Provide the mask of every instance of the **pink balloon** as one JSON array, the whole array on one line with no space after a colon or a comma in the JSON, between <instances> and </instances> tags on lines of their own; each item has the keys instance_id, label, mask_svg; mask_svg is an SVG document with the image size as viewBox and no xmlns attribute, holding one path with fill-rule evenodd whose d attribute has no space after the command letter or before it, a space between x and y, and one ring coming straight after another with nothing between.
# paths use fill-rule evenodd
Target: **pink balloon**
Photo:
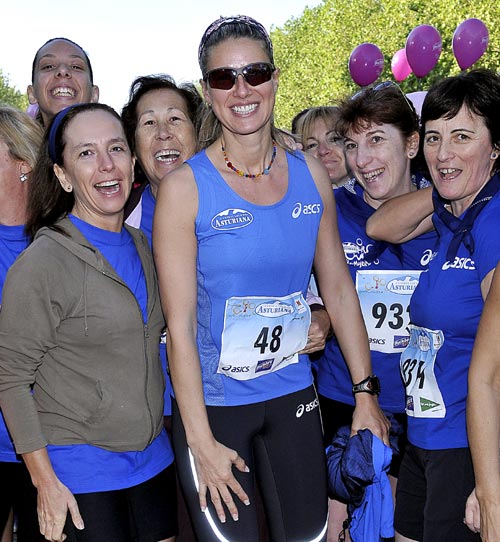
<instances>
[{"instance_id":1,"label":"pink balloon","mask_svg":"<svg viewBox=\"0 0 500 542\"><path fill-rule=\"evenodd\" d=\"M415 75L420 78L426 76L436 65L440 56L442 48L442 41L439 32L432 25L421 25L414 28L408 36L406 43L406 53L408 62Z\"/></svg>"},{"instance_id":2,"label":"pink balloon","mask_svg":"<svg viewBox=\"0 0 500 542\"><path fill-rule=\"evenodd\" d=\"M383 70L384 64L384 59L382 53L378 47L371 43L364 43L357 46L351 53L349 60L348 66L350 74L355 83L361 86L366 86L371 84L379 77Z\"/></svg>"},{"instance_id":3,"label":"pink balloon","mask_svg":"<svg viewBox=\"0 0 500 542\"><path fill-rule=\"evenodd\" d=\"M455 31L453 37L452 46L454 55L461 69L464 70L473 65L485 52L489 42L489 33L487 28L481 20L475 18L471 18L462 22Z\"/></svg>"},{"instance_id":4,"label":"pink balloon","mask_svg":"<svg viewBox=\"0 0 500 542\"><path fill-rule=\"evenodd\" d=\"M406 50L403 48L395 52L393 56L391 64L392 73L397 81L400 82L407 78L411 74L412 70L407 60L406 54Z\"/></svg>"}]
</instances>

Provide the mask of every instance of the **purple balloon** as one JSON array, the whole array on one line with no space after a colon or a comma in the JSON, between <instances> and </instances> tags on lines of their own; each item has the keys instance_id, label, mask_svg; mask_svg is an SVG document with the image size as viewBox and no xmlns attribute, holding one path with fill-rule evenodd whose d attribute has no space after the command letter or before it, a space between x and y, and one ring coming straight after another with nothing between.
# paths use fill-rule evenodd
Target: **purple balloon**
<instances>
[{"instance_id":1,"label":"purple balloon","mask_svg":"<svg viewBox=\"0 0 500 542\"><path fill-rule=\"evenodd\" d=\"M460 68L464 70L471 66L483 55L487 48L489 41L489 33L487 28L481 20L474 18L470 18L461 23L454 32L452 46L454 55Z\"/></svg>"},{"instance_id":2,"label":"purple balloon","mask_svg":"<svg viewBox=\"0 0 500 542\"><path fill-rule=\"evenodd\" d=\"M404 47L396 52L393 56L391 64L391 69L396 81L400 82L407 78L411 74L412 70L407 60L406 53Z\"/></svg>"},{"instance_id":3,"label":"purple balloon","mask_svg":"<svg viewBox=\"0 0 500 542\"><path fill-rule=\"evenodd\" d=\"M415 75L420 78L426 76L436 65L440 56L442 48L442 41L439 32L432 25L421 25L414 28L408 36L406 43L406 53L408 62Z\"/></svg>"},{"instance_id":4,"label":"purple balloon","mask_svg":"<svg viewBox=\"0 0 500 542\"><path fill-rule=\"evenodd\" d=\"M354 82L361 86L366 86L371 84L379 77L383 70L384 64L384 59L382 53L378 47L371 43L364 43L357 46L351 53L349 60L348 66L350 74Z\"/></svg>"}]
</instances>

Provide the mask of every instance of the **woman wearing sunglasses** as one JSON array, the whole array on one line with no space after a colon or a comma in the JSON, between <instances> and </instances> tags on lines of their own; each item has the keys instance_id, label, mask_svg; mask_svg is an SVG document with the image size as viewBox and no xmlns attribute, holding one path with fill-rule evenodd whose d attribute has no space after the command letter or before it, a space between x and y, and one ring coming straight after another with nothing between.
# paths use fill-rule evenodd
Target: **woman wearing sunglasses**
<instances>
[{"instance_id":1,"label":"woman wearing sunglasses","mask_svg":"<svg viewBox=\"0 0 500 542\"><path fill-rule=\"evenodd\" d=\"M369 336L373 371L380 380L379 404L385 412L394 416L400 447L405 443L404 389L398 371L400 354L408 337L405 329L408 322L407 310L412 291L418 280L418 270L426 269L436 236L428 234L401 247L373 241L365 232L367 220L383 202L401 194L415 191L428 184L421 175L412 172L412 165L419 148L419 123L417 114L397 85L387 82L373 88L367 89L344 101L339 107L336 131L344 138L347 165L357 181L355 185L335 191L339 231L352 281L356 286ZM347 366L337 338L333 337L327 344L323 354L317 363L317 381L325 433L325 445L329 445L338 428L350 424L358 391L374 392L374 390L353 388ZM346 505L333 500L330 505L329 540L336 541L346 515ZM395 455L389 472L395 480L398 475L400 457Z\"/></svg>"},{"instance_id":2,"label":"woman wearing sunglasses","mask_svg":"<svg viewBox=\"0 0 500 542\"><path fill-rule=\"evenodd\" d=\"M255 475L260 485L273 540L325 541L327 509L326 474L319 410L308 359L299 353L307 346L310 313L304 299L314 258L325 305L344 349L355 383L371 375L367 338L338 237L331 184L324 168L311 158L287 152L273 126L272 117L278 81L270 39L262 25L248 17L242 16L217 19L205 32L199 48L203 92L211 109L200 130L205 149L163 180L159 190L153 237L163 305L169 327L167 347L175 400L173 407L173 434L180 479L188 501L198 538L206 542L226 540L259 541L253 486ZM385 438L388 429L375 398L364 393L356 410L355 428L368 426Z\"/></svg>"},{"instance_id":3,"label":"woman wearing sunglasses","mask_svg":"<svg viewBox=\"0 0 500 542\"><path fill-rule=\"evenodd\" d=\"M381 208L370 225L372 234L395 241L404 241L434 226L439 237L427 274L423 273L410 305L411 335L410 344L401 357L401 373L406 386L406 411L408 415L408 444L401 467L397 490L396 519L397 540L427 542L436 540L466 542L479 540L479 516L474 494L467 500L475 485L466 424L466 400L471 405L471 446L475 452L474 465L476 470L478 494L488 516L491 491L498 479L498 472L494 472L496 462L487 459L499 451L495 425L489 415L489 409L495 408L488 391L495 385L490 368L471 379L473 386L468 391L468 372L477 328L495 269L500 259L499 217L500 191L500 80L496 74L487 70L473 70L441 81L429 89L422 108L423 153L436 188L393 200ZM475 532L469 531L464 524L464 516L467 523Z\"/></svg>"}]
</instances>

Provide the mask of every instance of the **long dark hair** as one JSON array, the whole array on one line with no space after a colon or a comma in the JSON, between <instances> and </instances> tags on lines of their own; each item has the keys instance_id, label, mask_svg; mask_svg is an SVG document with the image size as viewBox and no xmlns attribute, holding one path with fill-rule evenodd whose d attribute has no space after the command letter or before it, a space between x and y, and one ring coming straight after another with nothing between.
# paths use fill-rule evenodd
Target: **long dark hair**
<instances>
[{"instance_id":1,"label":"long dark hair","mask_svg":"<svg viewBox=\"0 0 500 542\"><path fill-rule=\"evenodd\" d=\"M63 190L54 172L54 164L63 165L63 154L66 143L65 132L69 122L81 113L92 111L104 111L112 115L121 123L121 119L114 109L104 104L94 103L73 105L58 113L52 120L45 133L35 166L32 172L28 195L26 233L32 240L41 227L48 227L62 232L55 224L73 209L75 201L73 192L67 192Z\"/></svg>"}]
</instances>

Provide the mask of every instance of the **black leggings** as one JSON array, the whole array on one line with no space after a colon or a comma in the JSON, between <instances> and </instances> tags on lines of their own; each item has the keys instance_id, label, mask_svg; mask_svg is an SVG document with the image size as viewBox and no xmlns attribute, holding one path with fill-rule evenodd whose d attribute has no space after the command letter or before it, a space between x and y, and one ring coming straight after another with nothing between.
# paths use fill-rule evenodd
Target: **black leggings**
<instances>
[{"instance_id":1,"label":"black leggings","mask_svg":"<svg viewBox=\"0 0 500 542\"><path fill-rule=\"evenodd\" d=\"M233 468L234 475L249 496L251 506L246 506L234 497L240 518L236 523L227 512L227 523L221 524L208 495L207 513L201 513L198 495L194 481L196 475L191 467L185 433L175 400L173 406L173 439L179 478L188 504L198 540L205 542L259 542L258 525L254 491L254 473L260 487L270 530L272 542L324 542L326 538L327 504L327 486L325 456L322 444L322 431L317 397L313 386L304 390L264 402L234 407L207 407L208 417L213 434L217 441L238 452L250 469L250 473L242 473Z\"/></svg>"}]
</instances>

